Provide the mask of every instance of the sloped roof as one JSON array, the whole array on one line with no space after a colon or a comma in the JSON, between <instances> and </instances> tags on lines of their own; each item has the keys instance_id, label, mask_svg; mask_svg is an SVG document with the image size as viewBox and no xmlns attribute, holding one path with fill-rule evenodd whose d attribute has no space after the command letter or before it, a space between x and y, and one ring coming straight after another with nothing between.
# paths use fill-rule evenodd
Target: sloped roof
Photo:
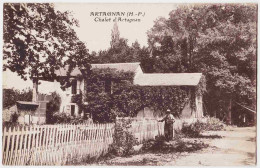
<instances>
[{"instance_id":1,"label":"sloped roof","mask_svg":"<svg viewBox=\"0 0 260 168\"><path fill-rule=\"evenodd\" d=\"M140 65L140 63L138 62L134 63L117 63L101 64L91 64L92 68L104 69L107 68L115 69L119 71L130 71L135 72L136 70Z\"/></svg>"},{"instance_id":2,"label":"sloped roof","mask_svg":"<svg viewBox=\"0 0 260 168\"><path fill-rule=\"evenodd\" d=\"M67 73L69 66L64 67L66 68L60 68L60 69L55 71L55 74L58 76L66 76L67 74ZM81 73L78 67L76 67L76 68L72 70L71 75L72 76L76 76L80 74L81 74Z\"/></svg>"},{"instance_id":3,"label":"sloped roof","mask_svg":"<svg viewBox=\"0 0 260 168\"><path fill-rule=\"evenodd\" d=\"M16 102L23 105L27 105L38 106L38 104L34 102L20 101L18 101Z\"/></svg>"},{"instance_id":4,"label":"sloped roof","mask_svg":"<svg viewBox=\"0 0 260 168\"><path fill-rule=\"evenodd\" d=\"M153 73L149 74L143 74L139 76L135 79L134 83L135 85L146 86L194 86L198 85L199 82L202 76L202 73Z\"/></svg>"},{"instance_id":5,"label":"sloped roof","mask_svg":"<svg viewBox=\"0 0 260 168\"><path fill-rule=\"evenodd\" d=\"M16 102L17 108L19 110L27 110L34 111L35 113L35 111L38 107L39 105L37 103L33 102L19 101Z\"/></svg>"},{"instance_id":6,"label":"sloped roof","mask_svg":"<svg viewBox=\"0 0 260 168\"><path fill-rule=\"evenodd\" d=\"M99 64L91 64L92 69L93 68L104 69L106 68L115 69L119 71L126 71L124 72L128 71L135 72L136 70L140 65L139 61L134 63L115 63ZM68 70L68 66L64 67L66 68L62 68L60 69L55 71L55 74L59 76L66 76L66 74ZM80 74L81 74L81 73L78 67L77 67L71 72L71 76L76 76Z\"/></svg>"},{"instance_id":7,"label":"sloped roof","mask_svg":"<svg viewBox=\"0 0 260 168\"><path fill-rule=\"evenodd\" d=\"M136 85L145 86L197 86L202 76L202 73L147 73L143 73L145 74L137 75L134 81L135 86ZM104 69L107 68L115 69L121 71L129 71L136 72L137 69L140 65L139 61L135 63L117 63L97 64L91 64L92 68ZM66 68L62 68L59 70L55 71L56 75L61 76L66 76L66 74L68 70L68 66L64 67ZM80 74L82 74L77 66L71 73L71 76L76 76Z\"/></svg>"}]
</instances>

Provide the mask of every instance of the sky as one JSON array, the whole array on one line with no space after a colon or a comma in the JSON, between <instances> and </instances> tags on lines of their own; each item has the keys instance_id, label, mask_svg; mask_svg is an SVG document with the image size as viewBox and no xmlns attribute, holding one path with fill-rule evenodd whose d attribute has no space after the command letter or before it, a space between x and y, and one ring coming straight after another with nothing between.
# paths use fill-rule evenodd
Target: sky
<instances>
[{"instance_id":1,"label":"sky","mask_svg":"<svg viewBox=\"0 0 260 168\"><path fill-rule=\"evenodd\" d=\"M168 18L170 12L176 8L176 4L111 4L77 3L56 3L55 6L56 9L62 11L71 11L74 18L78 20L80 26L75 28L75 30L79 38L84 42L86 42L88 48L90 52L102 50L107 49L110 45L111 35L111 31L113 27L114 23L114 19L117 19L118 29L119 27L120 37L128 39L129 46L137 40L141 46L147 46L147 31L152 28L155 20L159 17L164 17ZM7 71L3 73L3 88L13 88L21 90L31 86L32 89L32 81L28 80L24 81L14 73ZM118 16L103 16L105 15L109 15L109 12L118 12L122 15ZM140 20L138 21L134 21L130 23L124 19L129 19Z\"/></svg>"}]
</instances>

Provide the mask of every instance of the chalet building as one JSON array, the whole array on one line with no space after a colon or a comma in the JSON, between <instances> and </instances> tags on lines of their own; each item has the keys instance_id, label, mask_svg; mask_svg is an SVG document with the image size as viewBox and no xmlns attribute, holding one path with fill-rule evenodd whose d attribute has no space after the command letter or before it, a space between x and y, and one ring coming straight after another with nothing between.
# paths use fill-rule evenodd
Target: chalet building
<instances>
[{"instance_id":1,"label":"chalet building","mask_svg":"<svg viewBox=\"0 0 260 168\"><path fill-rule=\"evenodd\" d=\"M153 87L160 86L188 86L189 90L189 96L188 94L189 99L182 110L181 115L180 113L180 118L199 118L203 117L203 108L202 95L193 93L191 92L195 92L196 88L198 85L202 77L202 73L156 73L146 74L144 73L138 77L135 81L135 85L144 86L155 86ZM156 112L153 108L147 107L146 107L138 113L137 117L153 118L162 117L157 115L163 114L161 112L157 111ZM191 101L195 101L195 109L191 108ZM192 94L196 95L193 97L190 95ZM191 100L193 98L196 100Z\"/></svg>"},{"instance_id":2,"label":"chalet building","mask_svg":"<svg viewBox=\"0 0 260 168\"><path fill-rule=\"evenodd\" d=\"M108 64L91 64L91 68L104 69L109 68L125 72L129 72L129 71L134 73L133 84L141 86L185 86L196 87L199 83L203 73L159 73L147 74L143 72L140 63L110 63ZM75 68L71 73L72 86L67 88L63 91L60 84L57 80L52 81L48 81L40 80L40 85L38 86L34 84L33 93L36 100L37 101L38 94L43 94L48 95L53 92L57 92L61 98L61 103L60 112L66 113L75 116L79 116L80 114L79 108L76 103L73 103L72 99L73 95L79 94L81 92L86 94L85 90L87 83L83 80L76 79L76 76L81 75L80 69ZM196 105L196 109L191 109L188 102L185 106L182 112L182 118L199 117L203 117L202 100L202 95L196 95L195 100ZM157 117L153 114L156 113L150 107L146 107L138 113L137 117ZM61 78L67 76L68 67L56 71L57 76ZM107 91L111 91L112 84L111 81L104 81L104 89ZM35 91L37 86L38 88L38 93Z\"/></svg>"}]
</instances>

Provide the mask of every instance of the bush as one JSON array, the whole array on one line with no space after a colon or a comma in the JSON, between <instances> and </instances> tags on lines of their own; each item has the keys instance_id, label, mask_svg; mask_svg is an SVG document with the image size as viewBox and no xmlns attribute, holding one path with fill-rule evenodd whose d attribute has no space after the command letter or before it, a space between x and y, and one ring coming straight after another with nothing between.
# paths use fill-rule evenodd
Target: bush
<instances>
[{"instance_id":1,"label":"bush","mask_svg":"<svg viewBox=\"0 0 260 168\"><path fill-rule=\"evenodd\" d=\"M59 115L54 117L54 113L59 112L61 101L61 99L58 93L54 92L51 94L51 98L50 100L47 104L46 113L46 121L48 124L52 124L58 122L54 120L59 120L58 118L60 117L60 119L64 116L59 116Z\"/></svg>"},{"instance_id":2,"label":"bush","mask_svg":"<svg viewBox=\"0 0 260 168\"><path fill-rule=\"evenodd\" d=\"M15 114L14 112L11 116L11 122L13 123L17 123L19 115L15 112Z\"/></svg>"},{"instance_id":3,"label":"bush","mask_svg":"<svg viewBox=\"0 0 260 168\"><path fill-rule=\"evenodd\" d=\"M79 116L74 117L69 115L65 113L55 112L53 115L53 119L52 117L53 124L78 124L83 123L84 119L83 117Z\"/></svg>"},{"instance_id":4,"label":"bush","mask_svg":"<svg viewBox=\"0 0 260 168\"><path fill-rule=\"evenodd\" d=\"M2 124L3 128L5 127L9 128L10 127L14 128L12 127L16 127L22 125L17 122L15 123L8 121L3 121Z\"/></svg>"},{"instance_id":5,"label":"bush","mask_svg":"<svg viewBox=\"0 0 260 168\"><path fill-rule=\"evenodd\" d=\"M73 118L65 113L55 112L53 115L53 121L52 119L53 123L57 124L64 123L65 124L66 123L70 123L72 119Z\"/></svg>"},{"instance_id":6,"label":"bush","mask_svg":"<svg viewBox=\"0 0 260 168\"><path fill-rule=\"evenodd\" d=\"M145 152L163 153L182 152L190 152L200 150L209 146L209 145L204 143L200 141L184 141L183 139L179 138L176 139L170 143L165 141L164 135L160 137L156 137L156 139L154 140L150 140L145 142L142 148L142 151Z\"/></svg>"},{"instance_id":7,"label":"bush","mask_svg":"<svg viewBox=\"0 0 260 168\"><path fill-rule=\"evenodd\" d=\"M79 116L75 117L71 117L70 123L72 124L76 124L83 123L84 119L83 117Z\"/></svg>"},{"instance_id":8,"label":"bush","mask_svg":"<svg viewBox=\"0 0 260 168\"><path fill-rule=\"evenodd\" d=\"M199 120L196 121L196 122L189 125L187 123L183 123L183 126L181 132L187 136L190 137L197 137L204 131L217 131L222 130L225 126L225 124L218 119L214 118L209 118L205 121L207 122L203 122Z\"/></svg>"},{"instance_id":9,"label":"bush","mask_svg":"<svg viewBox=\"0 0 260 168\"><path fill-rule=\"evenodd\" d=\"M113 137L113 142L110 146L109 149L109 154L112 155L110 154L117 156L125 156L129 155L133 153L133 146L137 145L138 143L134 136L132 134L130 130L131 126L131 121L129 120L122 119L116 123L115 130Z\"/></svg>"},{"instance_id":10,"label":"bush","mask_svg":"<svg viewBox=\"0 0 260 168\"><path fill-rule=\"evenodd\" d=\"M183 125L182 130L181 130L183 134L184 134L189 137L198 137L202 131L203 129L203 124L205 124L199 121L196 121L196 122L189 125L188 124L184 122Z\"/></svg>"},{"instance_id":11,"label":"bush","mask_svg":"<svg viewBox=\"0 0 260 168\"><path fill-rule=\"evenodd\" d=\"M206 120L208 121L205 123L204 130L207 131L219 131L224 129L225 125L223 122L216 118L210 117Z\"/></svg>"}]
</instances>

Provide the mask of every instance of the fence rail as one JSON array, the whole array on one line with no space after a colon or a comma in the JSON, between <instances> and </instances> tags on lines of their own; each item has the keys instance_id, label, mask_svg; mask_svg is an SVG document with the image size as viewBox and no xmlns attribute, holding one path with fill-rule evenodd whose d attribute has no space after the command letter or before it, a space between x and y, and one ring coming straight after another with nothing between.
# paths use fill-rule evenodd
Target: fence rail
<instances>
[{"instance_id":1,"label":"fence rail","mask_svg":"<svg viewBox=\"0 0 260 168\"><path fill-rule=\"evenodd\" d=\"M84 158L93 157L97 157L107 152L109 145L113 143L113 135L115 128L115 123L110 123L108 124L75 125L48 125L10 128L4 127L2 139L2 161L3 165L62 165L69 164ZM133 134L138 140L141 143L146 140L154 138L159 135L164 135L164 122L158 122L157 120L149 119L148 120L131 118L131 130ZM176 120L174 124L174 130L181 129L184 122L188 123L192 123L196 121L196 119L190 119L186 120Z\"/></svg>"},{"instance_id":2,"label":"fence rail","mask_svg":"<svg viewBox=\"0 0 260 168\"><path fill-rule=\"evenodd\" d=\"M142 142L146 140L153 139L157 136L164 135L164 123L160 122L159 122L156 120L133 120L131 126L132 124L132 132L135 137L136 139L137 137L138 142L142 143Z\"/></svg>"},{"instance_id":3,"label":"fence rail","mask_svg":"<svg viewBox=\"0 0 260 168\"><path fill-rule=\"evenodd\" d=\"M50 125L27 127L21 127L9 128L5 127L3 131L2 150L2 161L3 165L63 165L72 162L76 159L80 159L84 157L88 157L99 156L103 153L107 152L109 146L113 141L114 124L108 124L79 125Z\"/></svg>"}]
</instances>

